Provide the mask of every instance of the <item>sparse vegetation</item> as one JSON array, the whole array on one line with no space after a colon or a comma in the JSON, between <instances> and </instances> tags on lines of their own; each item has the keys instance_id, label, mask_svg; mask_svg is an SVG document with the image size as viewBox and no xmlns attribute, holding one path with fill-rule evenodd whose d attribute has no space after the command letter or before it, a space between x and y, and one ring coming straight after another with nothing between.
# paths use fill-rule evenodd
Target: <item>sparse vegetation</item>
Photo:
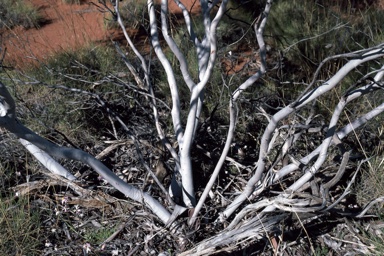
<instances>
[{"instance_id":1,"label":"sparse vegetation","mask_svg":"<svg viewBox=\"0 0 384 256\"><path fill-rule=\"evenodd\" d=\"M115 228L111 227L112 228L103 227L99 228L91 228L89 231L88 229L84 235L85 240L91 244L96 245L102 244L105 241L115 232Z\"/></svg>"},{"instance_id":2,"label":"sparse vegetation","mask_svg":"<svg viewBox=\"0 0 384 256\"><path fill-rule=\"evenodd\" d=\"M361 180L355 188L356 198L357 196L357 201L361 205L366 205L371 201L383 195L384 187L384 154L377 154L369 161L365 164ZM383 211L382 205L380 205L372 210L377 214L380 215L384 214L384 209Z\"/></svg>"},{"instance_id":3,"label":"sparse vegetation","mask_svg":"<svg viewBox=\"0 0 384 256\"><path fill-rule=\"evenodd\" d=\"M127 28L132 29L137 29L147 27L148 23L147 8L147 1L143 0L137 0L139 1L131 0L126 0L121 3L121 10L120 14L123 21ZM118 29L119 25L117 21L116 13L111 12L113 13L109 13L106 19L106 25L109 30L113 28Z\"/></svg>"},{"instance_id":4,"label":"sparse vegetation","mask_svg":"<svg viewBox=\"0 0 384 256\"><path fill-rule=\"evenodd\" d=\"M78 4L78 5L83 3L85 1L83 0L62 0L64 3L69 4Z\"/></svg>"},{"instance_id":5,"label":"sparse vegetation","mask_svg":"<svg viewBox=\"0 0 384 256\"><path fill-rule=\"evenodd\" d=\"M41 222L40 209L37 207L30 204L28 196L14 199L8 198L0 198L0 228L2 231L0 234L0 250L2 255L41 255L40 252L43 246L44 237L40 228Z\"/></svg>"},{"instance_id":6,"label":"sparse vegetation","mask_svg":"<svg viewBox=\"0 0 384 256\"><path fill-rule=\"evenodd\" d=\"M272 48L276 48L280 50L284 61L282 68L282 77L278 77L281 81L294 80L301 80L304 82L309 82L316 69L322 60L329 56L354 51L366 47L372 46L383 41L383 28L376 25L382 22L383 16L383 11L372 7L358 11L354 8L344 8L341 4L342 1L329 2L313 1L277 1L274 11L271 14L271 19L267 26L267 31L271 36L266 40L271 44ZM335 71L344 63L343 60L337 60L328 63L319 76L320 81Z\"/></svg>"},{"instance_id":7,"label":"sparse vegetation","mask_svg":"<svg viewBox=\"0 0 384 256\"><path fill-rule=\"evenodd\" d=\"M384 239L383 235L384 231L384 223L382 219L380 217L380 220L375 222L369 223L366 224L366 228L361 227L361 231L363 239L362 239L368 246L369 244L369 250L365 250L369 253L366 254L375 255L383 255L384 251ZM378 226L373 226L376 224Z\"/></svg>"},{"instance_id":8,"label":"sparse vegetation","mask_svg":"<svg viewBox=\"0 0 384 256\"><path fill-rule=\"evenodd\" d=\"M83 191L50 178L38 188L45 191L44 197L25 196L15 200L8 188L25 183L28 175L23 172L19 181L9 169L17 165L27 165L37 180L42 173L38 164L28 163L29 155L14 152L0 155L0 181L0 228L9 235L0 238L0 250L12 253L31 255L39 253L47 236L41 232L41 217L38 207L29 201L47 199L44 206L51 218L44 230L54 227L61 230L49 235L49 241L61 247L60 252L67 252L63 241L71 240L68 252L75 253L84 252L84 244L88 244L96 254L104 249L102 243L117 230L117 223L126 222L132 224L121 229L116 242L105 245L108 252L123 250L133 255L138 249L150 254L170 251L180 253L216 236L225 240L224 249L261 255L290 251L293 256L311 252L318 256L357 250L375 254L382 251L384 228L374 229L367 228L370 222L380 221L384 214L381 203L369 210L370 219L355 218L366 204L384 195L384 168L383 151L384 131L382 114L363 128L355 130L326 152L327 157L312 179L303 188L291 193L287 204L280 205L278 200L291 185L299 181L317 159L311 159L303 163L301 159L313 151L327 139L329 131L328 126L338 104L351 90L371 83L372 78L362 76L383 66L380 58L366 66L360 65L328 93L316 99L313 103L287 115L270 131L275 135L268 143L268 152L262 161L268 171L253 189L257 188L236 214L220 223L223 211L242 191L257 169L263 133L273 116L295 100L309 84L321 61L330 56L370 47L383 41L382 21L384 16L382 10L343 8L338 2L298 1L275 1L265 33L267 46L267 74L252 87L243 91L237 103L236 132L227 160L212 189L196 224L190 227L182 226L183 232L169 231L156 214L138 202L127 201L125 196L88 167L70 162L59 162L81 178L78 186L92 191L92 195L81 194ZM56 55L41 66L22 72L14 71L1 74L12 94L18 101L18 116L23 124L59 145L81 148L102 160L118 177L151 195L169 210L171 204L149 174L148 167L155 171L162 185L167 188L172 182L172 173L176 161L159 140L153 123L154 115L152 109L156 107L160 117L159 125L169 140L171 147L177 150L180 144L173 134L173 120L169 111L175 103L167 75L150 49L145 54L156 103L152 99L140 60L124 49L123 54L142 80L142 84L128 71L116 49L100 45L92 45L72 52L68 51ZM233 99L234 90L260 68L260 52L250 24L256 20L263 7L238 5L233 0L217 32L219 48L214 70L205 90L205 101L191 152L197 198L201 196L224 146L230 120L228 99ZM190 75L196 84L201 81L198 54L191 50L195 43L188 38L183 25L173 17L167 20L171 23L171 34L187 61ZM374 92L360 98L347 106L332 129L338 130L382 103L384 95L381 87ZM190 109L191 88L185 85L179 62L172 50L166 49L165 54L174 72L180 98L181 126L185 126ZM121 1L121 14L126 26L135 29L148 23L146 1ZM320 87L350 60L346 57L328 61L320 71L311 89ZM240 242L231 240L234 236L224 238L239 215L237 226L253 227L248 236ZM268 218L256 219L257 224L280 219L259 232L252 222L264 208L258 206L264 202L275 210ZM369 159L357 174L352 193L329 211L323 209L338 200L349 185L358 165L364 159ZM349 155L344 175L332 189L326 187L341 168L343 157ZM275 182L281 169L298 162L297 170ZM193 22L199 39L205 33L197 13ZM72 204L58 203L56 196L74 197ZM97 222L90 224L88 218L93 220L114 219L106 225ZM188 223L191 216L183 213L179 218L180 223ZM291 138L293 145L283 156L282 150ZM118 29L111 15L106 27ZM5 148L14 148L9 142L0 143L0 153ZM164 174L158 175L158 166L162 166ZM304 207L312 207L317 209L306 212ZM188 242L180 242L186 234ZM288 213L294 206L299 210ZM241 21L235 19L245 13ZM182 205L182 198L174 198Z\"/></svg>"},{"instance_id":9,"label":"sparse vegetation","mask_svg":"<svg viewBox=\"0 0 384 256\"><path fill-rule=\"evenodd\" d=\"M17 26L21 26L27 29L31 28L35 28L39 27L42 22L44 22L43 17L39 13L39 12L34 6L27 2L23 0L2 0L0 3L0 29L5 28L9 29Z\"/></svg>"},{"instance_id":10,"label":"sparse vegetation","mask_svg":"<svg viewBox=\"0 0 384 256\"><path fill-rule=\"evenodd\" d=\"M100 136L104 133L99 130L100 122L106 114L97 105L97 103L92 95L79 93L75 93L57 88L56 86L64 85L68 88L74 88L85 91L93 90L101 96L104 92L108 92L107 98L112 107L123 107L132 103L129 99L124 103L120 101L122 90L122 86L117 83L103 79L108 76L127 78L128 74L120 71L125 69L122 62L116 62L117 55L113 48L102 46L96 46L92 45L76 51L63 52L54 56L42 67L34 67L27 72L30 77L34 77L43 86L31 85L20 85L14 88L14 94L27 100L19 107L25 107L25 111L33 110L33 118L29 115L22 115L21 118L32 128L50 137L60 134L64 134L73 143L78 146L92 144L96 144L96 137ZM15 73L14 80L22 79ZM103 125L110 126L109 121ZM40 100L44 98L44 103ZM73 102L68 105L68 101ZM96 119L100 121L95 122Z\"/></svg>"}]
</instances>

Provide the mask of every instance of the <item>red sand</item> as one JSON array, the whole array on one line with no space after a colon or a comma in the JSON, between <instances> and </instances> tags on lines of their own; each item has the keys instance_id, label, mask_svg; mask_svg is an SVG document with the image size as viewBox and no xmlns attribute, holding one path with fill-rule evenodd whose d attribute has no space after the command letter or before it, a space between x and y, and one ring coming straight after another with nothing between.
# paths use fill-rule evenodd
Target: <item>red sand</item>
<instances>
[{"instance_id":1,"label":"red sand","mask_svg":"<svg viewBox=\"0 0 384 256\"><path fill-rule=\"evenodd\" d=\"M34 5L40 10L40 14L49 22L38 29L24 29L20 27L14 29L10 31L0 31L0 58L6 48L5 63L16 68L23 68L32 64L38 64L38 61L43 61L59 52L66 50L71 50L79 48L90 43L98 43L107 42L111 38L124 41L121 31L107 31L104 25L104 15L93 5L89 3L93 0L86 0L80 5L63 3L63 0L24 0ZM223 64L228 73L237 72L245 65L241 59L236 61L240 63L230 63L224 60ZM200 9L200 1L196 0L181 0L189 11L196 14ZM170 10L174 13L181 13L181 11L176 5L173 0L168 0ZM384 0L380 0L375 3L378 8L384 8ZM147 39L138 35L137 41ZM244 61L249 61L246 57ZM137 32L130 30L133 33Z\"/></svg>"},{"instance_id":2,"label":"red sand","mask_svg":"<svg viewBox=\"0 0 384 256\"><path fill-rule=\"evenodd\" d=\"M91 42L99 41L103 41L107 39L107 32L104 28L103 19L103 15L97 11L96 7L88 4L76 5L65 4L60 0L28 0L39 9L42 16L48 20L48 24L44 25L38 29L26 29L19 27L5 33L2 37L3 43L7 49L6 54L5 61L16 67L22 68L28 64L37 63L36 59L43 60L65 49L74 49Z\"/></svg>"},{"instance_id":3,"label":"red sand","mask_svg":"<svg viewBox=\"0 0 384 256\"><path fill-rule=\"evenodd\" d=\"M80 5L72 4L66 4L61 0L26 0L38 8L41 15L49 22L38 29L25 29L21 27L17 27L11 31L5 31L1 36L2 50L6 49L5 63L16 68L23 68L29 65L37 64L54 55L59 52L66 50L71 50L79 48L90 43L99 43L110 40L111 31L106 30L104 23L104 15L98 11L97 7L91 4L89 0ZM188 9L198 9L200 5L197 0L184 0L183 2ZM169 0L169 6L172 12L179 13L180 9L176 6L172 0Z\"/></svg>"}]
</instances>

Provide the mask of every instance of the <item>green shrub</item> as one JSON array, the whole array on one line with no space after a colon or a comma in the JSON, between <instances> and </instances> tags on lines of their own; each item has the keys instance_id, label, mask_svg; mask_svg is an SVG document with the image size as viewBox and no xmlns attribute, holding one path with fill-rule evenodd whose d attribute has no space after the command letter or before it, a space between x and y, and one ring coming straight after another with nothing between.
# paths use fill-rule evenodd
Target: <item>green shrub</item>
<instances>
[{"instance_id":1,"label":"green shrub","mask_svg":"<svg viewBox=\"0 0 384 256\"><path fill-rule=\"evenodd\" d=\"M90 243L93 244L100 244L102 243L112 235L116 230L116 228L114 227L105 227L101 228L92 228L86 231L84 235L84 237L85 241Z\"/></svg>"},{"instance_id":2,"label":"green shrub","mask_svg":"<svg viewBox=\"0 0 384 256\"><path fill-rule=\"evenodd\" d=\"M35 27L39 27L44 20L35 7L29 3L27 3L22 0L2 0L0 3L0 28L12 28L17 26L21 26L27 29Z\"/></svg>"},{"instance_id":3,"label":"green shrub","mask_svg":"<svg viewBox=\"0 0 384 256\"><path fill-rule=\"evenodd\" d=\"M143 0L136 1L132 0L126 0L128 1L121 2L119 6L119 11L123 22L127 28L133 29L137 29L145 24L148 20L147 1ZM106 25L108 29L116 28L120 27L113 15L109 15L109 16L106 20Z\"/></svg>"},{"instance_id":4,"label":"green shrub","mask_svg":"<svg viewBox=\"0 0 384 256\"><path fill-rule=\"evenodd\" d=\"M44 66L31 69L28 73L35 75L40 81L65 82L66 85L72 85L78 88L81 85L100 80L104 76L111 73L116 73L126 69L122 61L119 61L120 57L114 48L101 45L90 45L74 50L69 50L59 53L48 59ZM83 78L78 80L89 81L84 83L80 81L75 81L67 76Z\"/></svg>"},{"instance_id":5,"label":"green shrub","mask_svg":"<svg viewBox=\"0 0 384 256\"><path fill-rule=\"evenodd\" d=\"M30 77L36 78L42 84L29 84L19 83L15 86L11 84L10 88L14 88L14 94L25 100L19 105L20 112L19 117L28 127L49 138L54 139L50 136L59 137L57 131L64 134L78 146L95 143L95 138L103 132L100 128L103 124L109 128L110 122L104 111L91 96L62 89L55 89L48 86L53 85L61 85L98 94L113 107L122 104L126 106L132 102L126 98L127 92L123 88L112 83L106 82L96 86L97 82L110 75L116 75L126 69L114 49L106 46L89 46L78 50L63 52L52 57L45 65L27 70L26 74ZM14 80L25 80L25 76L19 77L15 75ZM129 73L124 73L125 77L119 79L130 79Z\"/></svg>"},{"instance_id":6,"label":"green shrub","mask_svg":"<svg viewBox=\"0 0 384 256\"><path fill-rule=\"evenodd\" d=\"M14 200L10 199L0 198L0 250L2 255L40 255L39 248L43 247L40 239L41 235L40 225L40 214L38 210L31 207L27 198L19 198Z\"/></svg>"},{"instance_id":7,"label":"green shrub","mask_svg":"<svg viewBox=\"0 0 384 256\"><path fill-rule=\"evenodd\" d=\"M333 3L322 4L316 1L287 1L281 0L276 2L270 15L270 19L267 24L266 35L271 35L267 41L273 46L272 48L281 51L286 59L284 73L288 75L295 73L295 77L286 76L286 80L293 79L302 79L307 82L313 77L314 72L321 61L330 56L356 50L375 45L383 40L382 26L384 11L368 9L360 12L354 12L351 8L344 9L337 5L337 1ZM338 60L330 62L324 68L318 79L324 79L340 68L342 62Z\"/></svg>"},{"instance_id":8,"label":"green shrub","mask_svg":"<svg viewBox=\"0 0 384 256\"><path fill-rule=\"evenodd\" d=\"M366 164L364 169L362 173L360 182L355 186L355 190L357 202L362 206L366 205L371 201L379 197L383 196L384 186L384 161L383 154L374 157ZM373 208L374 213L379 215L384 216L384 212L382 204L378 204Z\"/></svg>"}]
</instances>

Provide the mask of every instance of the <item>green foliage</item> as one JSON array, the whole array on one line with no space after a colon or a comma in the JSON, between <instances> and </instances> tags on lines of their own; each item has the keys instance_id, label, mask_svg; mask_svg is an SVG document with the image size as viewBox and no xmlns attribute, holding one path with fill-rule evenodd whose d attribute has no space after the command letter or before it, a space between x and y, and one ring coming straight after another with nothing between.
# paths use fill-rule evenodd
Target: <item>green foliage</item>
<instances>
[{"instance_id":1,"label":"green foliage","mask_svg":"<svg viewBox=\"0 0 384 256\"><path fill-rule=\"evenodd\" d=\"M365 255L383 255L384 251L384 238L382 234L384 233L384 228L382 227L383 219L384 214L381 214L378 219L370 223L362 223L356 224L357 228L356 229L360 235L362 242L367 245L367 247Z\"/></svg>"},{"instance_id":2,"label":"green foliage","mask_svg":"<svg viewBox=\"0 0 384 256\"><path fill-rule=\"evenodd\" d=\"M0 250L2 255L40 255L39 250L42 246L41 244L40 215L39 210L31 207L27 198L22 197L17 199L12 199L0 198Z\"/></svg>"},{"instance_id":3,"label":"green foliage","mask_svg":"<svg viewBox=\"0 0 384 256\"><path fill-rule=\"evenodd\" d=\"M315 252L314 256L325 256L329 255L329 248L325 246L319 246L315 248Z\"/></svg>"},{"instance_id":4,"label":"green foliage","mask_svg":"<svg viewBox=\"0 0 384 256\"><path fill-rule=\"evenodd\" d=\"M270 55L276 58L274 65L278 64L277 72L272 71L268 75L276 81L275 92L287 103L296 98L307 84L312 81L315 72L321 62L328 57L369 47L383 41L383 32L382 25L384 10L370 8L357 11L350 7L346 8L341 1L313 1L309 0L301 1L292 1L280 0L273 3L265 34L266 43L272 48ZM361 77L361 73L369 73L368 66L357 67L357 72L352 72L333 89L331 93L319 98L317 102L316 111L326 119L330 116L345 91L356 83ZM316 79L315 87L331 77L345 64L346 60L341 58L324 63ZM359 99L350 108L349 116L341 116L341 122L349 121L345 118L353 119L364 110L367 101ZM295 85L291 82L303 83L303 86Z\"/></svg>"},{"instance_id":5,"label":"green foliage","mask_svg":"<svg viewBox=\"0 0 384 256\"><path fill-rule=\"evenodd\" d=\"M27 29L35 27L39 27L40 24L44 21L43 17L39 14L38 10L32 5L22 0L0 0L0 28L12 28L17 26L21 26Z\"/></svg>"},{"instance_id":6,"label":"green foliage","mask_svg":"<svg viewBox=\"0 0 384 256\"><path fill-rule=\"evenodd\" d=\"M146 0L139 0L137 1L133 0L127 0L119 3L119 10L122 20L126 27L128 27L131 29L137 29L141 26L143 26L147 23L148 19L147 2ZM108 29L119 28L119 25L111 13L106 20L106 25Z\"/></svg>"},{"instance_id":7,"label":"green foliage","mask_svg":"<svg viewBox=\"0 0 384 256\"><path fill-rule=\"evenodd\" d=\"M98 46L90 45L76 50L71 50L59 53L49 59L44 66L46 68L39 67L31 69L29 73L36 75L39 80L58 82L63 82L77 85L84 84L79 81L71 82L75 80L64 76L63 75L82 77L84 81L94 82L100 79L108 73L115 73L122 70L124 67L122 62L116 61L119 57L113 48L100 45Z\"/></svg>"},{"instance_id":8,"label":"green foliage","mask_svg":"<svg viewBox=\"0 0 384 256\"><path fill-rule=\"evenodd\" d=\"M362 206L379 197L384 196L384 159L384 155L382 154L376 156L369 161L364 169L359 183L355 187L356 198L358 203ZM375 206L375 210L378 215L384 215L384 211L382 205L378 204L380 205Z\"/></svg>"},{"instance_id":9,"label":"green foliage","mask_svg":"<svg viewBox=\"0 0 384 256\"><path fill-rule=\"evenodd\" d=\"M377 232L381 235L374 234L367 232L363 230L363 237L365 237L365 242L371 245L370 250L371 248L372 254L370 255L383 255L384 251L384 239L382 235L384 232L384 228L380 228Z\"/></svg>"},{"instance_id":10,"label":"green foliage","mask_svg":"<svg viewBox=\"0 0 384 256\"><path fill-rule=\"evenodd\" d=\"M312 78L313 73L323 59L329 56L357 50L374 45L378 42L382 42L383 36L382 30L383 14L383 10L376 10L368 9L360 13L355 12L351 9L344 9L337 5L337 2L324 4L317 2L308 0L302 1L289 1L279 0L274 5L267 26L266 35L270 35L269 44L282 51L286 59L285 64L288 71L283 79L303 79L305 82ZM318 79L325 79L330 73L334 73L341 65L341 61L335 61L326 65L323 70Z\"/></svg>"},{"instance_id":11,"label":"green foliage","mask_svg":"<svg viewBox=\"0 0 384 256\"><path fill-rule=\"evenodd\" d=\"M100 244L102 243L113 234L116 230L116 228L114 227L105 227L101 228L93 228L89 230L88 229L84 235L84 237L86 241L92 244Z\"/></svg>"},{"instance_id":12,"label":"green foliage","mask_svg":"<svg viewBox=\"0 0 384 256\"><path fill-rule=\"evenodd\" d=\"M14 159L9 159L13 157L12 153L10 154L5 154L1 156L0 157L0 200L2 196L9 196L9 191L7 191L10 185L11 184L12 184L15 177L13 170L16 169L16 164L11 160L16 160ZM2 147L1 150L5 150Z\"/></svg>"},{"instance_id":13,"label":"green foliage","mask_svg":"<svg viewBox=\"0 0 384 256\"><path fill-rule=\"evenodd\" d=\"M76 93L60 89L49 88L50 85L63 85L69 88L74 88L92 92L102 95L112 104L121 102L120 88L114 84L106 82L99 86L96 82L111 74L115 74L125 69L121 61L116 61L120 58L116 53L114 49L103 46L90 46L74 51L69 51L58 54L47 61L44 66L33 68L27 71L28 75L43 83L41 84L22 84L16 85L14 94L24 99L23 106L32 112L27 111L26 115L21 115L23 122L32 129L42 134L49 136L57 131L64 134L74 142L83 144L94 143L94 136L98 136L102 131L99 129L101 125L109 126L110 124L103 111L92 97L81 93Z\"/></svg>"}]
</instances>

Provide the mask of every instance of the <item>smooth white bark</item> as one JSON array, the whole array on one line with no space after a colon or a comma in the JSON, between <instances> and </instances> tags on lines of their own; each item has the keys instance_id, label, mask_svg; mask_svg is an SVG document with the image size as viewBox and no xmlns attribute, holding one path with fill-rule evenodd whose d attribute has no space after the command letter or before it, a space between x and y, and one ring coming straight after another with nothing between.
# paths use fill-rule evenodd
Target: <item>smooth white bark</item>
<instances>
[{"instance_id":1,"label":"smooth white bark","mask_svg":"<svg viewBox=\"0 0 384 256\"><path fill-rule=\"evenodd\" d=\"M177 139L179 148L180 168L176 168L174 172L179 172L181 177L182 194L183 202L187 207L194 207L196 203L193 178L193 172L191 158L191 148L194 141L196 131L204 99L204 90L212 74L217 54L217 44L216 31L219 23L226 9L227 0L222 2L213 20L211 22L210 11L212 10L207 1L201 1L203 22L205 29L204 36L200 43L194 32L190 17L182 3L178 1L174 1L182 9L185 19L188 32L196 47L197 59L198 67L199 71L198 84L194 83L188 70L188 63L180 50L170 35L167 21L168 9L168 2L164 0L161 3L161 28L162 34L170 49L175 55L179 62L182 75L185 83L191 92L190 103L185 129L181 126L180 111L179 86L176 82L174 70L162 49L159 40L157 21L154 9L154 1L148 0L148 7L150 22L150 30L152 46L165 71L172 98L172 110L171 112L175 135ZM175 188L177 188L176 182L173 182Z\"/></svg>"},{"instance_id":2,"label":"smooth white bark","mask_svg":"<svg viewBox=\"0 0 384 256\"><path fill-rule=\"evenodd\" d=\"M266 5L263 15L262 15L260 24L255 22L254 29L257 36L257 42L260 49L259 49L261 61L261 65L258 71L254 75L249 78L235 90L231 97L229 107L230 118L230 122L227 136L226 141L219 160L216 165L214 170L207 184L191 218L188 225L193 225L207 197L219 174L223 166L226 157L229 151L232 140L234 136L237 119L238 116L237 101L241 93L253 84L266 73L266 52L264 39L263 34L267 20L270 10L272 1L268 0Z\"/></svg>"},{"instance_id":3,"label":"smooth white bark","mask_svg":"<svg viewBox=\"0 0 384 256\"><path fill-rule=\"evenodd\" d=\"M42 150L31 143L21 138L20 137L19 141L38 161L50 171L55 174L62 176L68 179L69 180L74 180L77 178L73 175L61 165L56 161L48 154Z\"/></svg>"},{"instance_id":4,"label":"smooth white bark","mask_svg":"<svg viewBox=\"0 0 384 256\"><path fill-rule=\"evenodd\" d=\"M13 99L6 88L4 84L0 82L0 107L2 114L0 118L0 126L8 130L19 138L29 142L34 146L33 148L37 147L48 154L54 157L79 161L88 165L91 167L103 178L111 185L128 197L135 201L139 202L146 206L161 219L164 224L167 223L171 215L159 202L149 195L131 185L126 183L110 170L105 165L95 158L82 150L58 146L47 140L41 137L24 126L17 120L15 113L15 104ZM36 151L37 157L43 156L40 151Z\"/></svg>"},{"instance_id":5,"label":"smooth white bark","mask_svg":"<svg viewBox=\"0 0 384 256\"><path fill-rule=\"evenodd\" d=\"M268 145L279 122L297 110L305 106L315 99L329 91L340 83L342 79L359 65L369 61L377 59L384 56L384 45L380 45L370 50L361 53L359 58L355 58L349 61L333 76L327 81L320 86L303 95L298 101L291 104L276 113L271 119L262 137L259 153L259 157L255 173L249 181L243 191L226 209L223 213L222 218L226 218L230 216L254 191L256 184L260 181L265 170L266 159L268 152ZM319 160L318 164L322 163ZM328 146L329 141L326 142ZM315 168L318 168L317 164Z\"/></svg>"}]
</instances>

